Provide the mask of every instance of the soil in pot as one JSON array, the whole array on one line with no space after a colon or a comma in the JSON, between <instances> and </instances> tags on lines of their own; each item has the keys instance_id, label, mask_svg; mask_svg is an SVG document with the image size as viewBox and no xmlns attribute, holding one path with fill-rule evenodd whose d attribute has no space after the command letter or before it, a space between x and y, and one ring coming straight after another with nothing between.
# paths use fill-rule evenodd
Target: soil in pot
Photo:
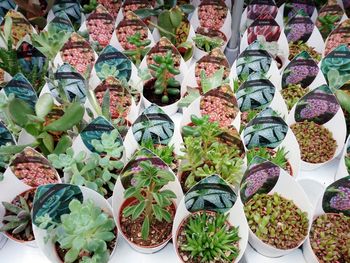
<instances>
[{"instance_id":1,"label":"soil in pot","mask_svg":"<svg viewBox=\"0 0 350 263\"><path fill-rule=\"evenodd\" d=\"M121 0L98 0L98 3L103 5L109 12L113 17L115 19L116 19L121 6L122 2Z\"/></svg>"},{"instance_id":2,"label":"soil in pot","mask_svg":"<svg viewBox=\"0 0 350 263\"><path fill-rule=\"evenodd\" d=\"M220 0L204 0L200 5L198 9L198 16L200 24L203 27L218 30L222 27L227 16L228 10L228 9L224 2Z\"/></svg>"},{"instance_id":3,"label":"soil in pot","mask_svg":"<svg viewBox=\"0 0 350 263\"><path fill-rule=\"evenodd\" d=\"M216 240L218 241L207 245L218 246L214 248L222 251L223 255L218 255L217 259L210 261L212 263L234 262L239 252L239 244L238 227L233 227L227 220L221 223L215 222L215 220L218 214L214 212L206 211L200 211L192 214L183 220L179 228L177 233L176 244L176 248L178 256L182 259L182 262L192 263L209 262L201 256L196 255L196 256L191 255L191 252L183 249L188 243L188 237L195 238L190 234L197 235L199 241L204 243ZM226 250L221 248L222 242L222 237L224 236L222 232L223 230L227 233L233 234L236 236L235 240L230 243L225 243L225 246L231 248ZM199 218L203 219L204 213L206 217L204 222L200 222L203 224L195 224L203 228L199 232L193 233L188 226L190 222L193 224ZM215 227L215 232L209 232L213 230L208 228L208 225L213 225L214 223L218 223ZM203 249L202 253L206 251L205 246L201 246L201 247L197 249ZM235 249L235 253L231 252Z\"/></svg>"},{"instance_id":4,"label":"soil in pot","mask_svg":"<svg viewBox=\"0 0 350 263\"><path fill-rule=\"evenodd\" d=\"M312 58L318 62L321 60L322 56L319 52L317 52L314 48L309 46L305 43L301 42L291 42L293 43L289 43L289 55L288 59L291 61L292 59L303 51L306 51Z\"/></svg>"},{"instance_id":5,"label":"soil in pot","mask_svg":"<svg viewBox=\"0 0 350 263\"><path fill-rule=\"evenodd\" d=\"M302 211L296 206L292 200L289 200L281 196L277 192L272 195L264 194L255 194L245 205L244 209L248 224L253 233L263 242L279 249L292 249L298 247L308 234L308 230L309 222L307 213Z\"/></svg>"},{"instance_id":6,"label":"soil in pot","mask_svg":"<svg viewBox=\"0 0 350 263\"><path fill-rule=\"evenodd\" d=\"M136 49L136 46L128 42L127 37L133 36L135 33L139 32L141 35L141 40L143 41L147 39L148 37L148 30L144 23L138 19L133 14L127 13L125 18L119 24L116 30L116 33L118 40L123 48L126 50L132 50Z\"/></svg>"},{"instance_id":7,"label":"soil in pot","mask_svg":"<svg viewBox=\"0 0 350 263\"><path fill-rule=\"evenodd\" d=\"M295 135L300 147L301 155L301 159L306 162L311 163L323 163L333 158L337 148L337 143L333 136L332 132L322 125L312 122L306 121L296 123L290 126Z\"/></svg>"},{"instance_id":8,"label":"soil in pot","mask_svg":"<svg viewBox=\"0 0 350 263\"><path fill-rule=\"evenodd\" d=\"M162 99L163 94L159 95L155 94L154 91L155 90L154 85L156 81L156 78L152 78L152 79L146 82L144 86L143 94L145 98L151 102L156 104L160 106L167 106L172 104L176 102L180 99L181 95L180 93L174 96L175 95L168 96L169 98L169 102L167 103L163 103L161 99ZM173 87L168 87L171 88Z\"/></svg>"},{"instance_id":9,"label":"soil in pot","mask_svg":"<svg viewBox=\"0 0 350 263\"><path fill-rule=\"evenodd\" d=\"M314 221L310 233L310 243L313 250L320 263L336 262L339 263L346 263L350 262L349 247L350 249L350 217L344 215L344 214L327 213L317 217Z\"/></svg>"},{"instance_id":10,"label":"soil in pot","mask_svg":"<svg viewBox=\"0 0 350 263\"><path fill-rule=\"evenodd\" d=\"M137 220L132 220L131 216L125 218L123 215L123 210L129 206L137 204L138 200L134 198L130 198L125 200L120 210L119 217L121 227L120 231L122 231L123 235L131 242L141 247L151 248L159 246L171 239L173 220L175 216L176 208L174 204L172 204L166 208L170 214L172 219L170 223L164 220L160 221L153 219L150 224L150 230L148 239L144 240L141 236L141 231L143 222L145 218L143 214L136 219Z\"/></svg>"},{"instance_id":11,"label":"soil in pot","mask_svg":"<svg viewBox=\"0 0 350 263\"><path fill-rule=\"evenodd\" d=\"M28 148L23 151L22 153L18 154L11 164L11 169L15 176L24 183L32 187L38 187L36 186L52 183L58 183L58 177L56 171L50 164L47 159L46 159L32 149Z\"/></svg>"},{"instance_id":12,"label":"soil in pot","mask_svg":"<svg viewBox=\"0 0 350 263\"><path fill-rule=\"evenodd\" d=\"M14 230L10 231L6 231L6 234L19 242L25 242L32 241L35 239L33 233L31 219L30 221L23 230L18 233L13 233ZM32 188L22 193L14 198L11 203L12 204L18 207L22 207L22 205L20 200L20 196L21 196L25 199L28 206L30 210L31 210L33 206L33 202L36 189ZM19 216L12 212L6 209L5 214L5 216L14 216L19 217ZM4 225L5 224L9 222L6 220L3 220Z\"/></svg>"},{"instance_id":13,"label":"soil in pot","mask_svg":"<svg viewBox=\"0 0 350 263\"><path fill-rule=\"evenodd\" d=\"M63 263L64 261L65 256L68 251L68 250L61 248L58 242L55 243L55 248L58 256ZM107 248L111 254L116 244L116 242L117 238L114 238L112 241L108 242L107 243ZM79 255L79 259L73 262L73 263L77 263L81 262L82 257L85 256L89 256L88 252L81 252ZM116 237L117 237L118 231L117 227L116 229L115 227L114 233Z\"/></svg>"},{"instance_id":14,"label":"soil in pot","mask_svg":"<svg viewBox=\"0 0 350 263\"><path fill-rule=\"evenodd\" d=\"M289 112L292 108L303 96L309 92L309 88L304 88L299 84L289 84L286 88L282 89L281 93L287 105Z\"/></svg>"}]
</instances>

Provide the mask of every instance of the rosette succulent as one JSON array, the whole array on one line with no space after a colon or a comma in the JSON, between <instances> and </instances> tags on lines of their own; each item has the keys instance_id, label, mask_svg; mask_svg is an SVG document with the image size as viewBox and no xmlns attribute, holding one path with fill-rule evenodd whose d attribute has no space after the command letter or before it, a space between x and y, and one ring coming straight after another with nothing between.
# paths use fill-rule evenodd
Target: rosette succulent
<instances>
[{"instance_id":1,"label":"rosette succulent","mask_svg":"<svg viewBox=\"0 0 350 263\"><path fill-rule=\"evenodd\" d=\"M255 194L245 205L244 209L248 222L250 228L257 237L264 242L279 249L290 249L298 247L307 235L309 222L307 213L301 210L290 200L284 198L277 193L271 195L265 194Z\"/></svg>"},{"instance_id":2,"label":"rosette succulent","mask_svg":"<svg viewBox=\"0 0 350 263\"><path fill-rule=\"evenodd\" d=\"M320 262L328 263L335 262L350 262L350 217L340 214L327 213L317 217L314 221L310 233L310 243L313 250L316 256Z\"/></svg>"},{"instance_id":3,"label":"rosette succulent","mask_svg":"<svg viewBox=\"0 0 350 263\"><path fill-rule=\"evenodd\" d=\"M227 222L229 214L225 214L209 212L201 212L190 215L185 221L180 229L176 244L180 255L183 261L191 263L200 262L233 262L240 252L238 243L240 239L238 227L231 226L228 221Z\"/></svg>"}]
</instances>

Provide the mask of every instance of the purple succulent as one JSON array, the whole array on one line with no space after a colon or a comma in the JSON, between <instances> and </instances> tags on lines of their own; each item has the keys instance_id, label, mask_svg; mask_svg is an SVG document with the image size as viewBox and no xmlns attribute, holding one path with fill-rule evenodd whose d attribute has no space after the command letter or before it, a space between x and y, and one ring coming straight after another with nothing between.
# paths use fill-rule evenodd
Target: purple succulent
<instances>
[{"instance_id":1,"label":"purple succulent","mask_svg":"<svg viewBox=\"0 0 350 263\"><path fill-rule=\"evenodd\" d=\"M306 107L301 110L300 114L301 118L306 119L312 119L320 116L326 113L329 113L334 114L338 111L339 107L339 105L335 103L329 101L317 99L308 99L306 100L307 104Z\"/></svg>"},{"instance_id":2,"label":"purple succulent","mask_svg":"<svg viewBox=\"0 0 350 263\"><path fill-rule=\"evenodd\" d=\"M296 42L302 39L304 36L311 35L311 34L313 30L314 26L313 24L301 23L291 24L291 29L289 33L287 34L287 38L288 42Z\"/></svg>"},{"instance_id":3,"label":"purple succulent","mask_svg":"<svg viewBox=\"0 0 350 263\"><path fill-rule=\"evenodd\" d=\"M248 176L246 180L247 184L246 191L245 189L245 194L246 196L250 196L257 192L264 184L267 180L277 176L279 175L280 169L277 167L270 167L272 168L260 170Z\"/></svg>"},{"instance_id":4,"label":"purple succulent","mask_svg":"<svg viewBox=\"0 0 350 263\"><path fill-rule=\"evenodd\" d=\"M343 211L345 210L349 210L350 208L350 188L344 187L339 187L338 190L340 191L337 195L332 197L330 201L330 206L335 209Z\"/></svg>"},{"instance_id":5,"label":"purple succulent","mask_svg":"<svg viewBox=\"0 0 350 263\"><path fill-rule=\"evenodd\" d=\"M298 84L306 78L309 77L316 77L318 73L319 70L318 67L314 66L304 65L303 66L299 65L295 65L295 66L290 68L291 72L286 79L286 83L291 84Z\"/></svg>"}]
</instances>

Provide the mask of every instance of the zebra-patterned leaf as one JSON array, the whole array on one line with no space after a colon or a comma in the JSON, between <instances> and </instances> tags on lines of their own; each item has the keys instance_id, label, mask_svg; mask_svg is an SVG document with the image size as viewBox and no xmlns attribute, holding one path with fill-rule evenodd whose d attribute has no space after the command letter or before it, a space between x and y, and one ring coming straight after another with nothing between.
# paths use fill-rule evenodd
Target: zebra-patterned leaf
<instances>
[{"instance_id":1,"label":"zebra-patterned leaf","mask_svg":"<svg viewBox=\"0 0 350 263\"><path fill-rule=\"evenodd\" d=\"M11 145L15 144L15 141L11 133L7 128L1 120L0 123L0 146L11 144Z\"/></svg>"},{"instance_id":2,"label":"zebra-patterned leaf","mask_svg":"<svg viewBox=\"0 0 350 263\"><path fill-rule=\"evenodd\" d=\"M135 140L140 144L143 142L151 140L156 144L161 144L165 145L169 143L174 133L174 123L169 116L165 114L161 108L154 104L153 104L145 110L136 120L132 126L132 131L134 135Z\"/></svg>"},{"instance_id":3,"label":"zebra-patterned leaf","mask_svg":"<svg viewBox=\"0 0 350 263\"><path fill-rule=\"evenodd\" d=\"M28 104L34 109L35 104L38 98L36 93L29 81L28 81L22 73L18 73L6 84L7 85L3 88L6 95L8 96L13 93L15 97L24 101Z\"/></svg>"},{"instance_id":4,"label":"zebra-patterned leaf","mask_svg":"<svg viewBox=\"0 0 350 263\"><path fill-rule=\"evenodd\" d=\"M270 192L273 189L277 182L280 174L280 167L267 160L260 157L254 157L244 175L241 182L240 191L240 195L243 203L245 203L257 193L261 194L265 193L266 194Z\"/></svg>"},{"instance_id":5,"label":"zebra-patterned leaf","mask_svg":"<svg viewBox=\"0 0 350 263\"><path fill-rule=\"evenodd\" d=\"M270 104L274 97L275 93L275 88L269 80L265 79L255 80L247 81L239 88L236 94L238 104L241 111L244 112L253 109L265 108Z\"/></svg>"},{"instance_id":6,"label":"zebra-patterned leaf","mask_svg":"<svg viewBox=\"0 0 350 263\"><path fill-rule=\"evenodd\" d=\"M70 102L77 100L83 104L86 100L86 87L84 79L71 65L65 63L58 68L55 74L55 78L58 82L58 84L64 91L67 97ZM50 83L48 83L48 86L52 95L57 101L62 102L62 98L60 98L59 93L56 87Z\"/></svg>"},{"instance_id":7,"label":"zebra-patterned leaf","mask_svg":"<svg viewBox=\"0 0 350 263\"><path fill-rule=\"evenodd\" d=\"M82 131L80 135L83 142L88 149L93 152L96 152L94 148L91 143L93 139L100 140L103 133L109 133L114 129L113 125L109 122L103 117L100 116L95 119ZM123 142L122 137L120 135L116 138L120 142L121 146Z\"/></svg>"},{"instance_id":8,"label":"zebra-patterned leaf","mask_svg":"<svg viewBox=\"0 0 350 263\"><path fill-rule=\"evenodd\" d=\"M53 222L60 223L61 221L61 215L66 214L70 212L69 207L69 203L74 199L76 199L83 203L83 195L79 187L75 185L65 184L46 184L38 187L34 198L33 211L33 223L39 227L41 223L40 220L37 219L44 216L49 216ZM46 225L46 228L50 226L51 225Z\"/></svg>"},{"instance_id":9,"label":"zebra-patterned leaf","mask_svg":"<svg viewBox=\"0 0 350 263\"><path fill-rule=\"evenodd\" d=\"M272 60L271 56L264 50L262 49L257 41L256 41L249 45L247 49L241 53L237 60L236 67L237 75L240 80L243 80L252 74L256 72L267 73L270 68Z\"/></svg>"},{"instance_id":10,"label":"zebra-patterned leaf","mask_svg":"<svg viewBox=\"0 0 350 263\"><path fill-rule=\"evenodd\" d=\"M288 131L288 126L282 118L274 111L270 108L266 108L266 109L262 111L251 121L247 125L243 132L244 138L244 142L247 148L250 149L257 147L263 147L276 148L284 139Z\"/></svg>"},{"instance_id":11,"label":"zebra-patterned leaf","mask_svg":"<svg viewBox=\"0 0 350 263\"><path fill-rule=\"evenodd\" d=\"M199 182L188 191L185 196L185 205L188 211L193 212L204 210L206 210L224 213L231 209L234 205L236 201L237 197L235 193L232 189L220 176L216 175L212 175L204 179Z\"/></svg>"}]
</instances>

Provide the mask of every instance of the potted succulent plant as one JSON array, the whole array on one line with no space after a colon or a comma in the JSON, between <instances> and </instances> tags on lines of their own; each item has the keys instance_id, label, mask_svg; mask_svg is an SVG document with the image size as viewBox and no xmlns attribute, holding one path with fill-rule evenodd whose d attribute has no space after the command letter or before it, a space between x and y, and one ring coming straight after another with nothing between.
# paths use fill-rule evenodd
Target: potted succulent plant
<instances>
[{"instance_id":1,"label":"potted succulent plant","mask_svg":"<svg viewBox=\"0 0 350 263\"><path fill-rule=\"evenodd\" d=\"M332 3L324 5L319 12L319 14L316 21L316 25L325 41L328 36L336 27L341 20L343 15L344 15L344 12L340 6L336 4L330 4Z\"/></svg>"},{"instance_id":2,"label":"potted succulent plant","mask_svg":"<svg viewBox=\"0 0 350 263\"><path fill-rule=\"evenodd\" d=\"M131 245L134 248L145 253L155 252L165 246L167 242L171 239L172 224L176 209L175 203L176 195L171 189L163 188L171 182L176 180L174 174L167 169L160 168L149 160L141 160L133 170L137 168L137 171L131 171L133 174L131 185L124 191L124 200L120 207L117 217L118 224L122 234ZM122 177L127 176L124 173Z\"/></svg>"},{"instance_id":3,"label":"potted succulent plant","mask_svg":"<svg viewBox=\"0 0 350 263\"><path fill-rule=\"evenodd\" d=\"M304 88L300 85L302 84L288 84L288 86L283 89L282 89L281 93L287 105L289 112L295 104L305 95L309 92L309 88L308 87Z\"/></svg>"},{"instance_id":4,"label":"potted succulent plant","mask_svg":"<svg viewBox=\"0 0 350 263\"><path fill-rule=\"evenodd\" d=\"M194 56L198 59L204 55L208 53L209 53L216 48L220 48L222 49L227 41L227 39L225 35L220 31L216 30L210 30L206 28L199 27L196 31L196 36L191 39L194 41L195 47Z\"/></svg>"},{"instance_id":5,"label":"potted succulent plant","mask_svg":"<svg viewBox=\"0 0 350 263\"><path fill-rule=\"evenodd\" d=\"M32 188L20 194L15 197L11 202L7 202L3 201L2 204L5 209L5 213L2 218L2 222L3 226L0 227L0 231L5 233L8 237L16 241L21 243L26 242L30 242L34 240L34 236L32 228L31 215L31 210L32 210L35 191L35 188Z\"/></svg>"},{"instance_id":6,"label":"potted succulent plant","mask_svg":"<svg viewBox=\"0 0 350 263\"><path fill-rule=\"evenodd\" d=\"M309 222L307 214L298 208L292 201L285 198L276 193L272 194L256 194L246 203L244 208L248 223L251 230L261 241L282 250L286 250L298 247L301 244L308 234L308 230Z\"/></svg>"},{"instance_id":7,"label":"potted succulent plant","mask_svg":"<svg viewBox=\"0 0 350 263\"><path fill-rule=\"evenodd\" d=\"M33 229L37 245L52 262L79 262L94 261L104 263L108 262L116 244L117 229L112 214L111 208L107 201L101 196L94 191L83 187L65 184L58 184L39 187L34 198L33 221ZM44 197L52 197L47 199ZM56 200L56 202L51 201Z\"/></svg>"},{"instance_id":8,"label":"potted succulent plant","mask_svg":"<svg viewBox=\"0 0 350 263\"><path fill-rule=\"evenodd\" d=\"M319 262L333 262L337 261L342 262L346 262L350 260L349 251L349 247L350 217L345 215L341 213L325 213L315 218L312 225L310 233L310 243L313 251Z\"/></svg>"},{"instance_id":9,"label":"potted succulent plant","mask_svg":"<svg viewBox=\"0 0 350 263\"><path fill-rule=\"evenodd\" d=\"M123 151L123 145L120 145L120 142L116 140L119 135L116 129L109 133L103 133L100 140L93 139L91 143L95 150L88 155L84 150L76 154L72 148L68 148L65 154L51 154L47 157L54 167L58 169L62 169L65 174L65 181L71 184L82 185L98 192L107 199L112 196L112 192L114 188L118 173L122 169L124 165L122 161L120 161Z\"/></svg>"},{"instance_id":10,"label":"potted succulent plant","mask_svg":"<svg viewBox=\"0 0 350 263\"><path fill-rule=\"evenodd\" d=\"M191 119L192 123L182 128L184 142L182 150L183 154L180 158L179 176L182 187L185 192L201 179L212 174L218 174L231 185L236 185L240 180L242 175L243 163L242 157L244 154L243 146L239 136L236 130L219 126L219 122L209 122L209 116L204 116L200 118L192 114Z\"/></svg>"},{"instance_id":11,"label":"potted succulent plant","mask_svg":"<svg viewBox=\"0 0 350 263\"><path fill-rule=\"evenodd\" d=\"M228 9L226 5L223 1L219 0L221 1L202 1L198 7L198 19L201 27L217 30L220 30L224 24L225 21L228 15Z\"/></svg>"},{"instance_id":12,"label":"potted succulent plant","mask_svg":"<svg viewBox=\"0 0 350 263\"><path fill-rule=\"evenodd\" d=\"M80 123L83 117L85 110L83 106L78 102L70 103L61 107L55 106L53 99L50 94L43 94L37 101L34 108L32 107L26 102L18 98L12 98L8 104L6 110L8 119L10 119L19 126L23 128L33 138L27 141L32 147L36 147L41 151L44 156L54 152L58 153L63 152L71 145L71 139L67 136L67 132ZM22 150L14 146L2 146L2 152L12 154Z\"/></svg>"},{"instance_id":13,"label":"potted succulent plant","mask_svg":"<svg viewBox=\"0 0 350 263\"><path fill-rule=\"evenodd\" d=\"M217 175L212 175L199 182L187 192L177 211L173 228L173 241L175 249L179 262L239 262L247 244L248 236L248 227L245 219L242 205L234 192L226 182L222 178Z\"/></svg>"},{"instance_id":14,"label":"potted succulent plant","mask_svg":"<svg viewBox=\"0 0 350 263\"><path fill-rule=\"evenodd\" d=\"M171 50L165 48L165 52L161 52L153 53L148 64L150 70L153 77L144 84L143 95L147 102L146 106L151 103L154 103L160 106L170 106L167 108L172 108L177 109L177 103L181 96L181 87L180 82L176 79L176 75L180 74L179 66L180 58L175 55ZM164 39L162 37L161 41ZM174 111L173 109L170 111Z\"/></svg>"},{"instance_id":15,"label":"potted succulent plant","mask_svg":"<svg viewBox=\"0 0 350 263\"><path fill-rule=\"evenodd\" d=\"M289 43L289 55L288 59L291 61L292 60L299 54L303 51L306 51L312 58L318 62L321 61L322 55L323 54L321 54L314 49L316 48L311 47L306 43L303 42L303 41L299 41L297 42L293 42Z\"/></svg>"}]
</instances>

